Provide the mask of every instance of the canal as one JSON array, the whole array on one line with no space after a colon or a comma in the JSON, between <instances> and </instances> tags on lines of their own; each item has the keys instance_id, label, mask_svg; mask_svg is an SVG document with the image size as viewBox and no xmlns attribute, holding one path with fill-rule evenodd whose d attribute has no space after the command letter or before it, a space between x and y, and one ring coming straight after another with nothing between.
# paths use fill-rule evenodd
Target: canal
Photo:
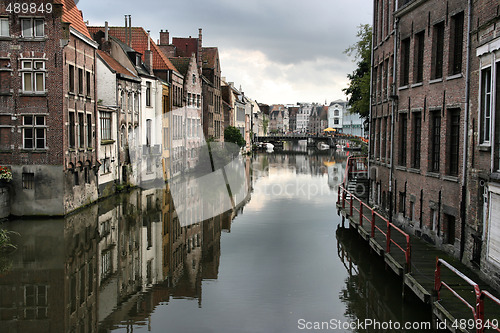
<instances>
[{"instance_id":1,"label":"canal","mask_svg":"<svg viewBox=\"0 0 500 333\"><path fill-rule=\"evenodd\" d=\"M392 274L347 225L344 229L335 207L338 183L342 182L346 156L330 151L297 149L290 152L261 153L240 159L246 179L242 187L232 189L229 202L218 194L205 198L203 184L182 179L183 186L173 183L167 187L131 191L100 202L63 219L46 219L11 221L2 226L15 232L12 237L17 248L14 252L0 257L0 332L294 332L318 328L341 332L407 332L407 329L375 329L362 323L406 323L431 322L430 310L410 297L403 302L400 280ZM234 179L228 171L224 176L230 184Z\"/></svg>"}]
</instances>

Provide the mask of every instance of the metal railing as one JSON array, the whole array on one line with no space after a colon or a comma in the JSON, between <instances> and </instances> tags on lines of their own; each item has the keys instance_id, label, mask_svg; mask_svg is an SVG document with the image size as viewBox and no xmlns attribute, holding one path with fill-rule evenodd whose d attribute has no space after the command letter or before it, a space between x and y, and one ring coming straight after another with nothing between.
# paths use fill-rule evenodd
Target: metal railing
<instances>
[{"instance_id":1,"label":"metal railing","mask_svg":"<svg viewBox=\"0 0 500 333\"><path fill-rule=\"evenodd\" d=\"M448 290L462 303L468 308L469 308L473 316L474 324L477 333L483 333L485 330L490 328L500 333L500 330L498 320L491 321L487 320L485 322L485 311L484 302L486 297L500 306L500 300L487 291L480 289L478 284L469 278L457 269L442 259L436 258L436 266L434 284L434 289L437 295L437 301L441 300L441 295L440 293L443 286ZM443 265L467 283L473 288L475 299L475 304L473 305L468 302L455 290L447 283L443 281L441 277L441 266ZM466 325L470 328L471 325Z\"/></svg>"},{"instance_id":2,"label":"metal railing","mask_svg":"<svg viewBox=\"0 0 500 333\"><path fill-rule=\"evenodd\" d=\"M346 201L348 204L349 216L352 217L356 214L359 214L359 223L362 228L365 221L371 225L370 237L374 238L377 231L385 237L385 252L389 254L391 251L391 245L394 245L398 249L403 252L405 259L405 271L410 273L411 267L411 247L410 236L392 223L374 209L357 197L351 192L346 189L343 185L340 185L338 191L338 205L341 205L343 210L346 210ZM402 236L406 243L402 245L395 241L395 240L391 232L395 231ZM377 217L383 221L385 229L377 225L376 220ZM355 201L359 203L359 208L356 208L354 204ZM349 195L349 199L347 199L347 195Z\"/></svg>"}]
</instances>

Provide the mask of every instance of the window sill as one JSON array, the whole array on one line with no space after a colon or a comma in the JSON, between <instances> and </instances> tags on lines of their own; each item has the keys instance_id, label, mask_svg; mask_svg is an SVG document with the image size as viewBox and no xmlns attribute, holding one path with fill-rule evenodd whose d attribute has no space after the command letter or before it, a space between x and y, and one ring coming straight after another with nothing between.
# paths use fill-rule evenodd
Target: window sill
<instances>
[{"instance_id":1,"label":"window sill","mask_svg":"<svg viewBox=\"0 0 500 333\"><path fill-rule=\"evenodd\" d=\"M48 40L48 38L44 36L45 37L22 37L18 39L18 41L25 42L43 42Z\"/></svg>"},{"instance_id":2,"label":"window sill","mask_svg":"<svg viewBox=\"0 0 500 333\"><path fill-rule=\"evenodd\" d=\"M418 87L423 86L423 82L417 82L419 83L415 83L410 86L413 88L414 88Z\"/></svg>"},{"instance_id":3,"label":"window sill","mask_svg":"<svg viewBox=\"0 0 500 333\"><path fill-rule=\"evenodd\" d=\"M459 74L455 74L447 77L446 80L448 81L456 79L463 78L463 74L461 73L457 73Z\"/></svg>"},{"instance_id":4,"label":"window sill","mask_svg":"<svg viewBox=\"0 0 500 333\"><path fill-rule=\"evenodd\" d=\"M429 84L433 84L443 82L443 79L441 78L436 78L438 79L433 79L429 81Z\"/></svg>"},{"instance_id":5,"label":"window sill","mask_svg":"<svg viewBox=\"0 0 500 333\"><path fill-rule=\"evenodd\" d=\"M408 89L410 87L407 85L403 85L405 86L401 86L397 89L400 91Z\"/></svg>"},{"instance_id":6,"label":"window sill","mask_svg":"<svg viewBox=\"0 0 500 333\"><path fill-rule=\"evenodd\" d=\"M0 96L11 96L14 94L11 92L0 92Z\"/></svg>"},{"instance_id":7,"label":"window sill","mask_svg":"<svg viewBox=\"0 0 500 333\"><path fill-rule=\"evenodd\" d=\"M491 146L483 145L479 145L478 147L479 151L484 152L491 152Z\"/></svg>"},{"instance_id":8,"label":"window sill","mask_svg":"<svg viewBox=\"0 0 500 333\"><path fill-rule=\"evenodd\" d=\"M21 148L20 151L22 153L48 153L48 149L31 149Z\"/></svg>"},{"instance_id":9,"label":"window sill","mask_svg":"<svg viewBox=\"0 0 500 333\"><path fill-rule=\"evenodd\" d=\"M446 175L442 177L443 180L453 182L458 183L459 181L458 177L454 176Z\"/></svg>"},{"instance_id":10,"label":"window sill","mask_svg":"<svg viewBox=\"0 0 500 333\"><path fill-rule=\"evenodd\" d=\"M22 92L21 91L20 96L25 97L47 97L47 92L36 93L34 92Z\"/></svg>"},{"instance_id":11,"label":"window sill","mask_svg":"<svg viewBox=\"0 0 500 333\"><path fill-rule=\"evenodd\" d=\"M440 174L439 173L431 172L427 172L426 176L439 179L440 178Z\"/></svg>"},{"instance_id":12,"label":"window sill","mask_svg":"<svg viewBox=\"0 0 500 333\"><path fill-rule=\"evenodd\" d=\"M401 171L405 171L406 173L407 169L407 168L403 166L395 166L395 169Z\"/></svg>"},{"instance_id":13,"label":"window sill","mask_svg":"<svg viewBox=\"0 0 500 333\"><path fill-rule=\"evenodd\" d=\"M497 172L493 172L490 176L490 181L493 181L497 183L500 182L500 171L495 171Z\"/></svg>"},{"instance_id":14,"label":"window sill","mask_svg":"<svg viewBox=\"0 0 500 333\"><path fill-rule=\"evenodd\" d=\"M412 168L408 168L407 171L411 173L418 174L422 173L421 172L421 170L419 169Z\"/></svg>"},{"instance_id":15,"label":"window sill","mask_svg":"<svg viewBox=\"0 0 500 333\"><path fill-rule=\"evenodd\" d=\"M109 139L111 140L101 140L101 145L108 145L113 144L117 141L113 140Z\"/></svg>"},{"instance_id":16,"label":"window sill","mask_svg":"<svg viewBox=\"0 0 500 333\"><path fill-rule=\"evenodd\" d=\"M0 41L12 41L12 38L9 36L0 36Z\"/></svg>"}]
</instances>

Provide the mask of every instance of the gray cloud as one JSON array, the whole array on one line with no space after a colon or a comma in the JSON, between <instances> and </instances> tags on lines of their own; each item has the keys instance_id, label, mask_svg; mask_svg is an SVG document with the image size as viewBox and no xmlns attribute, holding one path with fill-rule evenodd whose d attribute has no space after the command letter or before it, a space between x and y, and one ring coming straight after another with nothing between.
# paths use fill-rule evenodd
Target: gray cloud
<instances>
[{"instance_id":1,"label":"gray cloud","mask_svg":"<svg viewBox=\"0 0 500 333\"><path fill-rule=\"evenodd\" d=\"M341 72L343 81L346 74L352 71L353 65L343 52L347 47L356 41L357 25L371 22L372 8L372 0L251 0L245 1L223 0L189 0L179 1L145 0L141 2L126 0L80 0L78 7L84 12L85 20L89 20L91 25L102 24L107 21L112 25L124 25L124 14L132 14L132 22L134 26L143 26L146 30L150 30L154 39L158 38L160 29L169 29L171 37L197 36L199 28L203 28L203 46L218 46L221 53L226 49L238 49L248 52L259 51L273 64L287 65L294 64L300 66L309 61L311 66L317 59L330 58L337 68L328 69L334 76ZM225 72L224 75L230 77L232 73ZM318 71L311 67L311 74ZM268 77L273 78L272 68ZM290 80L296 79L294 75L290 75ZM274 75L279 75L277 68ZM306 70L302 67L301 74ZM237 81L237 77L230 80ZM313 79L309 74L308 79ZM222 68L224 72L224 62Z\"/></svg>"}]
</instances>

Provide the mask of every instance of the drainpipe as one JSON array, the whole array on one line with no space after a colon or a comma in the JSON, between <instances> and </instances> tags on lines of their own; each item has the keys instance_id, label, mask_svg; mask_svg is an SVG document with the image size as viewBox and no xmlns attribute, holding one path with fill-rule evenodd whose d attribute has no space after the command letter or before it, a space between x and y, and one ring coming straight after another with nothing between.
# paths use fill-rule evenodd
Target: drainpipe
<instances>
[{"instance_id":1,"label":"drainpipe","mask_svg":"<svg viewBox=\"0 0 500 333\"><path fill-rule=\"evenodd\" d=\"M397 107L397 101L395 97L396 91L395 93L397 77L397 72L396 68L397 64L397 55L398 27L399 19L395 17L394 21L393 34L394 45L393 64L393 80L391 89L395 89L392 92L393 96L391 99L391 147L390 153L389 194L389 222L393 223L392 222L393 214L393 187L394 161L394 150L395 142L394 138L395 126L395 115ZM395 5L395 9L399 8L398 7L398 1L396 0Z\"/></svg>"},{"instance_id":2,"label":"drainpipe","mask_svg":"<svg viewBox=\"0 0 500 333\"><path fill-rule=\"evenodd\" d=\"M462 262L465 246L465 240L466 214L467 210L466 201L467 187L466 183L467 179L467 171L468 143L469 117L469 111L470 103L469 105L470 93L470 67L471 45L471 34L472 12L472 0L468 0L468 12L467 35L467 44L466 77L465 100L464 139L463 140L464 144L463 149L462 178L462 187L461 210L461 226L460 259Z\"/></svg>"}]
</instances>

